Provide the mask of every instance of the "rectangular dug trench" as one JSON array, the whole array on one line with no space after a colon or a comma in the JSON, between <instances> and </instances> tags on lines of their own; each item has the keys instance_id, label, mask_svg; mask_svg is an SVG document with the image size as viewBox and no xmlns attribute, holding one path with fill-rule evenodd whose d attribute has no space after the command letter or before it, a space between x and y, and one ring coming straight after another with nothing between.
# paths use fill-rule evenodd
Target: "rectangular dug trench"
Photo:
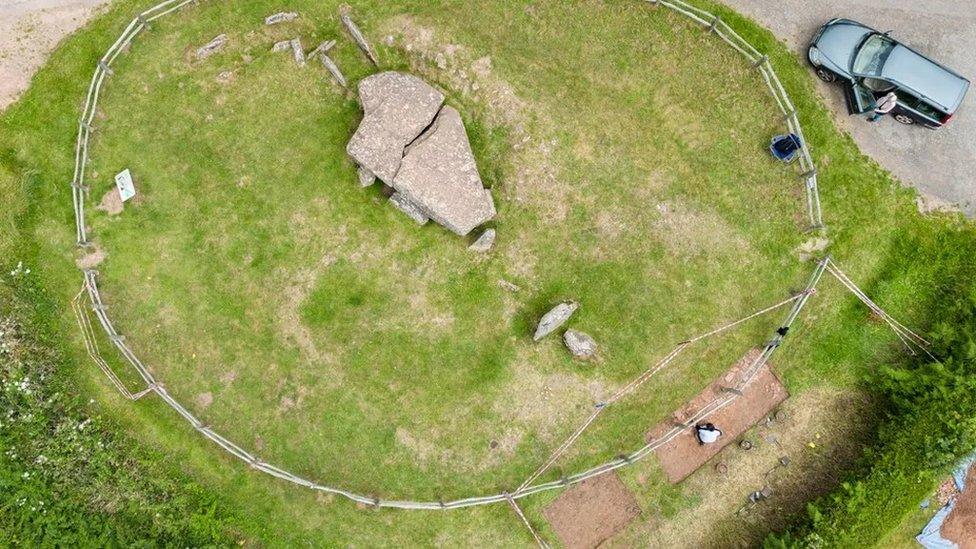
<instances>
[{"instance_id":1,"label":"rectangular dug trench","mask_svg":"<svg viewBox=\"0 0 976 549\"><path fill-rule=\"evenodd\" d=\"M767 363L762 368L740 396L725 407L707 417L704 421L712 423L723 432L723 436L714 444L700 445L693 428L687 429L655 451L670 482L675 484L683 480L703 465L728 445L736 441L738 437L766 416L790 395ZM671 430L675 423L682 423L716 398L723 396L723 388L737 385L741 374L762 352L758 349L752 349L714 383L673 414L671 419L657 426L646 434L645 440L649 442Z\"/></svg>"},{"instance_id":2,"label":"rectangular dug trench","mask_svg":"<svg viewBox=\"0 0 976 549\"><path fill-rule=\"evenodd\" d=\"M641 511L633 495L622 482L616 472L610 472L586 480L565 490L559 497L543 510L543 514L564 547L575 549L593 549L617 533L633 520L640 515Z\"/></svg>"}]
</instances>

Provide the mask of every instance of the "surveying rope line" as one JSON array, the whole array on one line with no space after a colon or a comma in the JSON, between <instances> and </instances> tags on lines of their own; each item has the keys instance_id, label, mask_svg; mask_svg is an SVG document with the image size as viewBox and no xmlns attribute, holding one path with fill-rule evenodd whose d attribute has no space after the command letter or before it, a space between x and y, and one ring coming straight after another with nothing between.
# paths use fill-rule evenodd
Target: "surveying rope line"
<instances>
[{"instance_id":1,"label":"surveying rope line","mask_svg":"<svg viewBox=\"0 0 976 549\"><path fill-rule=\"evenodd\" d=\"M828 271L876 315L883 320L896 335L910 353L917 354L913 345L921 350L932 360L938 362L938 360L929 350L931 343L895 319L868 297L839 267L835 261L829 260Z\"/></svg>"},{"instance_id":2,"label":"surveying rope line","mask_svg":"<svg viewBox=\"0 0 976 549\"><path fill-rule=\"evenodd\" d=\"M505 495L507 501L522 522L530 532L538 545L542 549L550 549L549 545L537 532L532 526L520 507L517 502L513 499L511 495L506 492Z\"/></svg>"},{"instance_id":3,"label":"surveying rope line","mask_svg":"<svg viewBox=\"0 0 976 549\"><path fill-rule=\"evenodd\" d=\"M253 468L280 479L312 489L345 497L353 501L378 508L433 510L455 509L504 502L510 503L541 546L547 546L532 528L516 502L518 498L565 487L604 474L642 459L683 432L688 426L674 428L662 436L649 442L634 452L560 480L534 484L526 483L516 492L466 498L447 502L423 502L380 499L313 482L262 461L208 427L170 395L128 346L123 335L118 333L107 313L98 289L95 270L85 270L83 287L96 319L113 345L147 384L146 389L136 394L130 393L100 355L94 336L94 330L78 296L73 302L88 352L110 380L125 397L134 400L153 391L202 435ZM141 32L150 28L150 23L197 0L167 0L142 12L134 18L98 62L89 85L79 124L75 150L75 164L71 183L76 225L76 240L81 247L89 244L85 216L85 200L89 193L85 178L89 147L99 97L106 78L114 74L111 65ZM815 228L822 226L816 183L816 173L793 106L767 59L719 18L679 0L648 0L654 4L662 4L704 25L754 64L759 69L791 132L802 137L800 165L809 175L807 187L808 213ZM795 306L786 324L791 324L814 290L812 284L804 293L721 328L682 343L658 364L619 390L610 401L617 400L637 389L689 344L728 329L744 321L792 302ZM705 405L687 421L694 423L725 407L739 396L733 392ZM746 388L781 341L781 336L775 345L769 345L737 387ZM563 448L563 453L601 412L597 411ZM534 478L544 473L544 468Z\"/></svg>"}]
</instances>

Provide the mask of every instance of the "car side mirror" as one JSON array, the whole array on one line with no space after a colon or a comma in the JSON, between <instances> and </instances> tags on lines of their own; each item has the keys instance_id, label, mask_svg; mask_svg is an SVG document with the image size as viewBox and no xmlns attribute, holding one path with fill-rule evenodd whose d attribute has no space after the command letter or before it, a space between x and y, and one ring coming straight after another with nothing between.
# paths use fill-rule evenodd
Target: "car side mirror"
<instances>
[{"instance_id":1,"label":"car side mirror","mask_svg":"<svg viewBox=\"0 0 976 549\"><path fill-rule=\"evenodd\" d=\"M890 35L893 31L891 30L889 30L885 32L882 34L885 36L890 36Z\"/></svg>"}]
</instances>

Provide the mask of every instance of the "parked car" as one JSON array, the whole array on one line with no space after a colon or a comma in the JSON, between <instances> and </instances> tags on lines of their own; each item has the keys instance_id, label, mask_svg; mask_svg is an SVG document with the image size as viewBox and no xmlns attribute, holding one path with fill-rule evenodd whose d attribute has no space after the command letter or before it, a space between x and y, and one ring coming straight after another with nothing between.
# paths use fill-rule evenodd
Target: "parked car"
<instances>
[{"instance_id":1,"label":"parked car","mask_svg":"<svg viewBox=\"0 0 976 549\"><path fill-rule=\"evenodd\" d=\"M894 91L899 101L891 114L899 122L905 124L920 124L933 129L940 127L951 119L962 102L970 83L966 78L890 37L888 32L880 32L850 19L835 18L823 25L814 37L808 51L808 58L819 78L826 82L842 81L844 87L849 113L854 114L866 113L874 109L876 99Z\"/></svg>"}]
</instances>

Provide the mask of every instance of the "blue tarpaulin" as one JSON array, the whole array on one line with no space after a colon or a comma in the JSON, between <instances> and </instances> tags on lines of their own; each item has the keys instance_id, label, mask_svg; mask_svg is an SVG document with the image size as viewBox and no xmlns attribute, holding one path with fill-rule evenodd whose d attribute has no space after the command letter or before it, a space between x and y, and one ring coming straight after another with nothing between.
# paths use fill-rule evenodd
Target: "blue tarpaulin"
<instances>
[{"instance_id":1,"label":"blue tarpaulin","mask_svg":"<svg viewBox=\"0 0 976 549\"><path fill-rule=\"evenodd\" d=\"M927 549L959 549L955 543L941 536L941 527L954 508L955 501L951 501L939 510L916 538L919 543ZM966 478L970 468L976 460L976 451L958 463L952 474L955 485L960 492L965 489Z\"/></svg>"}]
</instances>

